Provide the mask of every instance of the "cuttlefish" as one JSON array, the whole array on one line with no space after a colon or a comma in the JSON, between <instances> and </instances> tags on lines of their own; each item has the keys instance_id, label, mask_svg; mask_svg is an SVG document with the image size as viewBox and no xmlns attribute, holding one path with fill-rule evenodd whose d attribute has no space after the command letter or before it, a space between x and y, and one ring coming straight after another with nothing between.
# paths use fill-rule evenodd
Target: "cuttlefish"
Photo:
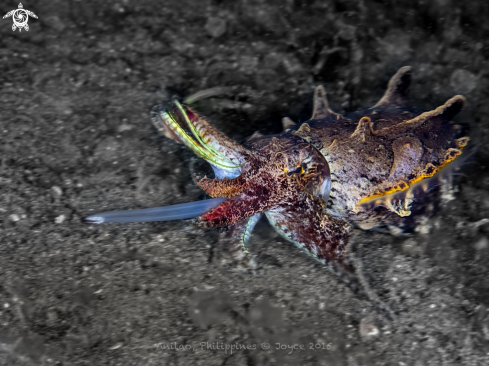
<instances>
[{"instance_id":1,"label":"cuttlefish","mask_svg":"<svg viewBox=\"0 0 489 366\"><path fill-rule=\"evenodd\" d=\"M347 254L347 246L353 227L368 229L385 226L397 232L409 230L417 223L416 218L428 212L429 203L438 197L439 186L448 181L457 165L451 162L459 156L469 140L461 126L451 120L465 105L465 97L456 95L437 108L429 111L422 111L411 106L407 98L411 77L411 67L403 67L392 77L382 98L371 108L342 115L330 110L323 86L315 88L312 117L303 123L295 123L289 118L283 118L283 133L263 136L256 134L241 144L229 138L212 126L207 119L190 106L174 100L166 107L156 106L152 112L153 125L165 136L185 146L212 166L215 178L194 175L195 183L213 199L159 208L102 213L85 217L87 223L146 221L158 221L193 218L194 223L205 228L228 227L232 241L249 254L248 243L253 229L263 213L277 232L300 249L338 274L353 287L359 287L354 267Z\"/></svg>"}]
</instances>

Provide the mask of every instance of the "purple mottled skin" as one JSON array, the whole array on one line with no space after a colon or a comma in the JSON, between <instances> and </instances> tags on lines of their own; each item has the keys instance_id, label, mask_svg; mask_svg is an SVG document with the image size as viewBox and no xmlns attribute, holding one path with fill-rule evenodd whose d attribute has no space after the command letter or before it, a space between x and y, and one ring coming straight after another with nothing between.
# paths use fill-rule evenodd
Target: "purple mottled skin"
<instances>
[{"instance_id":1,"label":"purple mottled skin","mask_svg":"<svg viewBox=\"0 0 489 366\"><path fill-rule=\"evenodd\" d=\"M419 203L433 186L433 180L442 176L443 168L458 156L468 141L460 125L452 124L451 119L465 106L465 98L457 95L435 110L424 112L413 108L407 101L411 67L403 67L391 78L386 93L376 105L366 110L340 115L330 110L323 87L317 87L314 98L314 109L311 120L295 125L288 118L284 119L284 132L275 136L252 137L244 145L239 145L216 130L194 110L187 106L182 107L188 118L185 122L180 111L170 105L179 125L192 124L197 129L203 145L212 147L218 155L227 156L234 167L214 169L218 172L227 170L231 177L224 177L196 179L196 183L212 197L229 197L226 201L197 219L197 223L205 227L231 227L232 241L247 251L246 243L260 214L264 213L278 232L301 249L337 273L343 274L347 281L355 287L355 269L348 260L346 253L348 238L354 225L366 229L382 225L401 229L414 222L411 213L422 207ZM185 139L175 133L175 127L161 117L154 117L155 124L165 135L180 143ZM212 158L206 159L212 165Z\"/></svg>"}]
</instances>

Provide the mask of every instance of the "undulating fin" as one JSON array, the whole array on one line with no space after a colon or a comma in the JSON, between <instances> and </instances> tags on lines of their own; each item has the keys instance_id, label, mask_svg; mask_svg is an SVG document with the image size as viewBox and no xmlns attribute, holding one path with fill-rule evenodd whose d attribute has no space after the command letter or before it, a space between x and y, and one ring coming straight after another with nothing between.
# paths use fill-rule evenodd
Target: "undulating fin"
<instances>
[{"instance_id":1,"label":"undulating fin","mask_svg":"<svg viewBox=\"0 0 489 366\"><path fill-rule=\"evenodd\" d=\"M311 119L321 119L326 118L332 116L337 116L337 113L333 112L329 107L329 104L326 96L326 92L323 86L317 86L314 93L313 102L313 113Z\"/></svg>"},{"instance_id":2,"label":"undulating fin","mask_svg":"<svg viewBox=\"0 0 489 366\"><path fill-rule=\"evenodd\" d=\"M414 201L415 200L411 197L404 197L404 198L396 200L394 199L386 200L384 206L391 211L402 217L410 216L411 214L411 205Z\"/></svg>"},{"instance_id":3,"label":"undulating fin","mask_svg":"<svg viewBox=\"0 0 489 366\"><path fill-rule=\"evenodd\" d=\"M284 117L282 120L282 126L284 131L288 129L289 128L293 127L296 124L288 117Z\"/></svg>"},{"instance_id":4,"label":"undulating fin","mask_svg":"<svg viewBox=\"0 0 489 366\"><path fill-rule=\"evenodd\" d=\"M452 178L465 162L466 158L462 157L458 159L454 159L461 153L459 149L448 149L445 155L445 160L440 167L435 167L432 163L427 163L421 174L408 184L401 181L398 186L400 189L388 194L363 201L359 205L367 209L372 209L379 206L383 206L402 217L409 216L411 203L428 193L436 187L450 185L452 184Z\"/></svg>"},{"instance_id":5,"label":"undulating fin","mask_svg":"<svg viewBox=\"0 0 489 366\"><path fill-rule=\"evenodd\" d=\"M421 191L426 192L434 186L433 183L440 185L436 179L443 179L447 176L451 176L454 169L458 169L459 165L454 165L450 168L445 168L463 152L460 149L448 148L445 153L443 159L438 166L428 163L423 171L407 182L402 180L397 181L395 184L368 197L363 198L358 205L365 208L368 207L373 208L377 206L383 206L387 208L401 216L409 216L410 212L407 211L411 203L417 192ZM393 168L402 171L402 165L407 159L416 158L417 153L421 156L420 146L407 154L402 150L398 164L394 163ZM399 209L399 204L395 201L402 201L402 208ZM411 143L416 144L412 139ZM444 170L444 174L440 173ZM411 154L414 156L407 156Z\"/></svg>"},{"instance_id":6,"label":"undulating fin","mask_svg":"<svg viewBox=\"0 0 489 366\"><path fill-rule=\"evenodd\" d=\"M396 106L403 107L408 105L408 101L407 99L410 85L411 81L411 66L406 66L399 69L395 75L389 81L387 89L383 96L371 109L380 107L385 106Z\"/></svg>"},{"instance_id":7,"label":"undulating fin","mask_svg":"<svg viewBox=\"0 0 489 366\"><path fill-rule=\"evenodd\" d=\"M453 160L461 154L462 152L461 150L453 148L449 148L445 153L444 158L444 164L448 163Z\"/></svg>"},{"instance_id":8,"label":"undulating fin","mask_svg":"<svg viewBox=\"0 0 489 366\"><path fill-rule=\"evenodd\" d=\"M389 179L396 180L402 179L407 176L412 172L412 167L417 165L423 153L423 148L422 144L418 138L406 136L398 139L392 144L392 149L394 153L394 160L390 172Z\"/></svg>"},{"instance_id":9,"label":"undulating fin","mask_svg":"<svg viewBox=\"0 0 489 366\"><path fill-rule=\"evenodd\" d=\"M470 140L470 138L468 137L462 137L460 138L455 140L455 143L458 148L462 148L465 147Z\"/></svg>"},{"instance_id":10,"label":"undulating fin","mask_svg":"<svg viewBox=\"0 0 489 366\"><path fill-rule=\"evenodd\" d=\"M423 175L428 176L432 176L436 170L436 167L431 163L427 163L422 173Z\"/></svg>"},{"instance_id":11,"label":"undulating fin","mask_svg":"<svg viewBox=\"0 0 489 366\"><path fill-rule=\"evenodd\" d=\"M353 139L357 139L363 142L364 142L369 139L370 136L375 135L372 124L371 119L368 117L362 117L359 122L355 131L354 131L350 137Z\"/></svg>"},{"instance_id":12,"label":"undulating fin","mask_svg":"<svg viewBox=\"0 0 489 366\"><path fill-rule=\"evenodd\" d=\"M465 105L466 101L464 97L460 95L458 95L451 98L441 106L440 106L433 110L425 112L416 117L393 126L388 126L376 132L380 135L392 133L401 134L407 133L435 119L443 116L442 121L447 124L454 116L458 114Z\"/></svg>"}]
</instances>

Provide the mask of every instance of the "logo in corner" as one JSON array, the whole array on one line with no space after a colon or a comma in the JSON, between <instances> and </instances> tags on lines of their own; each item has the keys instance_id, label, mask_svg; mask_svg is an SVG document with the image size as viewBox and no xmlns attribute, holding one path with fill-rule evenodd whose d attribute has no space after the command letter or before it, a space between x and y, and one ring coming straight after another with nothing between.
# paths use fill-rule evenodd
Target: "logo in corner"
<instances>
[{"instance_id":1,"label":"logo in corner","mask_svg":"<svg viewBox=\"0 0 489 366\"><path fill-rule=\"evenodd\" d=\"M39 17L32 12L28 10L23 9L23 5L20 2L17 9L12 10L5 15L3 17L4 19L12 16L13 21L12 30L14 31L18 28L20 33L23 27L27 32L29 30L28 21L29 16L30 16L37 19Z\"/></svg>"}]
</instances>

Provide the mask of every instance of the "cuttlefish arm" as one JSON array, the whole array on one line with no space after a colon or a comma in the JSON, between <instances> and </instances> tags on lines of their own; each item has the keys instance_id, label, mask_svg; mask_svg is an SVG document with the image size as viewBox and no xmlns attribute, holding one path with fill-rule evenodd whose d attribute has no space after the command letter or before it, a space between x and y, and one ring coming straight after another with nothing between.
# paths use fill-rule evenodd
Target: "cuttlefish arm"
<instances>
[{"instance_id":1,"label":"cuttlefish arm","mask_svg":"<svg viewBox=\"0 0 489 366\"><path fill-rule=\"evenodd\" d=\"M340 275L347 282L356 287L354 283L356 280L354 267L348 262L346 250L349 236L352 230L351 224L344 220L337 219L324 212L323 205L326 203L321 199L303 192L303 196L298 198L298 204L284 204L276 206L264 213L269 221L280 234L300 249L318 261L325 265L333 272Z\"/></svg>"},{"instance_id":2,"label":"cuttlefish arm","mask_svg":"<svg viewBox=\"0 0 489 366\"><path fill-rule=\"evenodd\" d=\"M251 237L254 228L263 215L262 213L258 213L244 220L243 220L232 226L227 227L222 239L224 246L223 251L225 255L222 259L222 263L227 263L232 265L232 268L237 268L241 270L254 270L260 267L254 255L252 255L248 247L248 243Z\"/></svg>"},{"instance_id":3,"label":"cuttlefish arm","mask_svg":"<svg viewBox=\"0 0 489 366\"><path fill-rule=\"evenodd\" d=\"M370 287L360 271L353 264L350 258L348 248L348 239L352 230L352 225L345 220L337 219L326 213L323 208L325 202L320 198L304 193L304 197L300 197L300 204L285 204L277 206L265 212L269 221L281 235L312 257L327 267L333 273L337 275L361 298L368 300L373 304L387 317L391 319L395 317L393 311L378 296Z\"/></svg>"}]
</instances>

